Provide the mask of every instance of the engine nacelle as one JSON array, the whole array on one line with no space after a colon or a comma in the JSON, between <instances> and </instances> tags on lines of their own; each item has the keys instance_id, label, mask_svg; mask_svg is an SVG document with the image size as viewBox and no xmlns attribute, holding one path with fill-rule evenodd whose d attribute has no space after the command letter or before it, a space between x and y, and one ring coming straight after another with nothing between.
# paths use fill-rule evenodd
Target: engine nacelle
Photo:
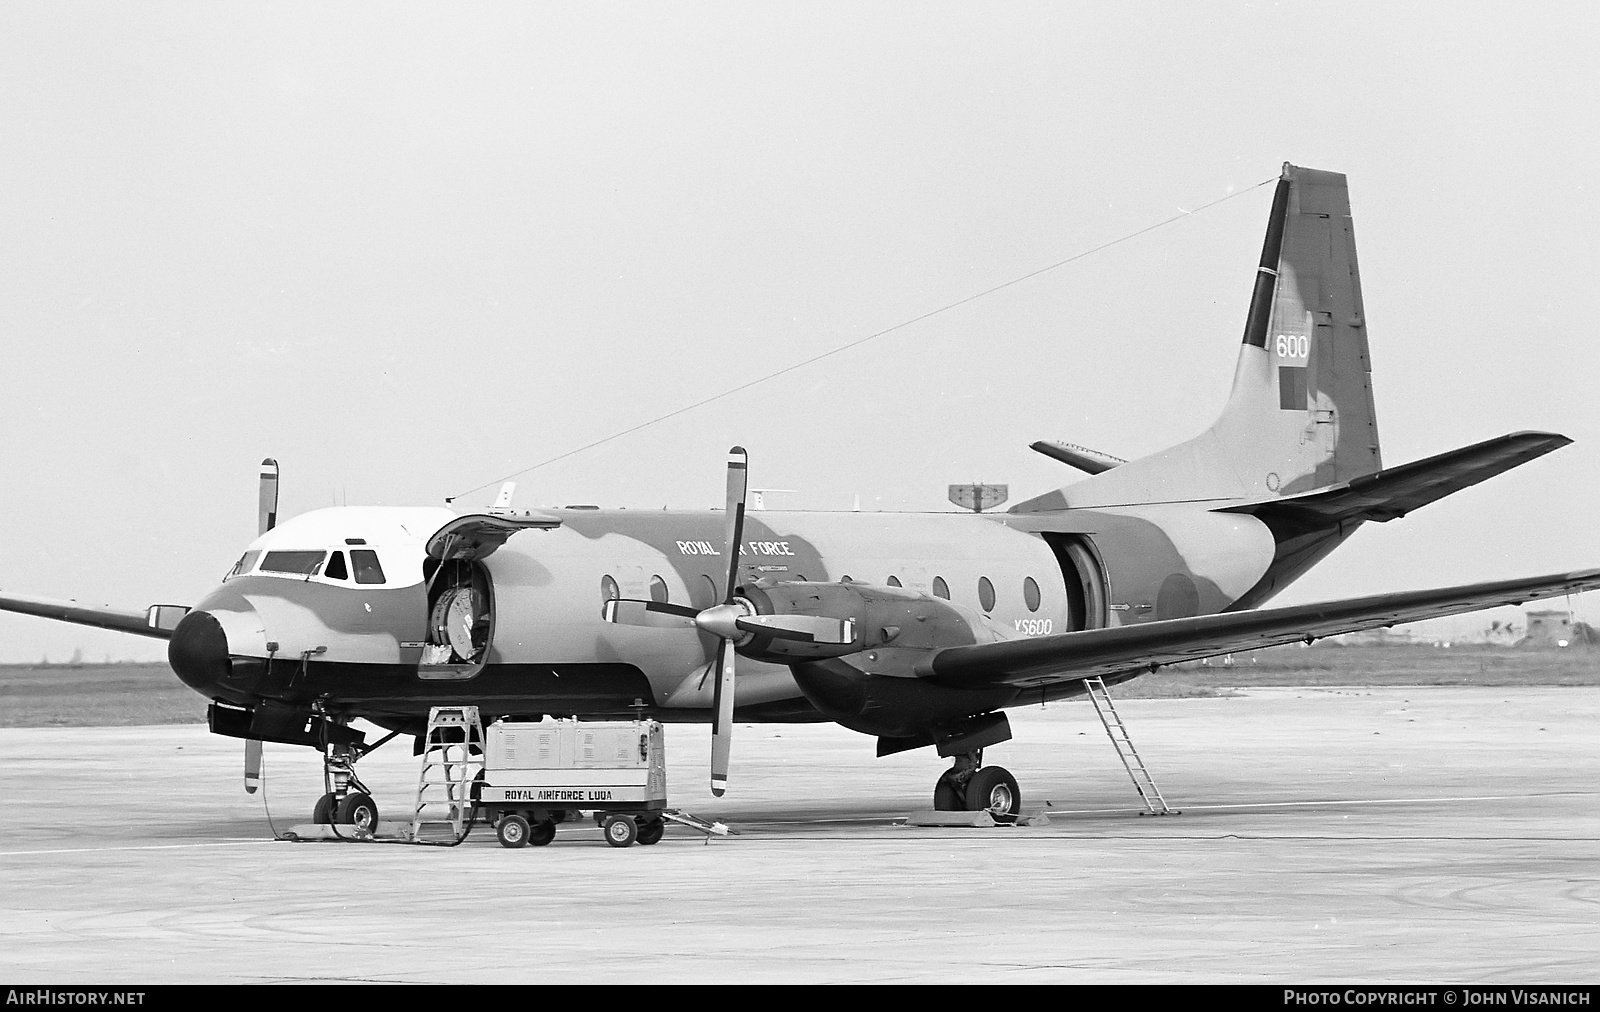
<instances>
[{"instance_id":1,"label":"engine nacelle","mask_svg":"<svg viewBox=\"0 0 1600 1012\"><path fill-rule=\"evenodd\" d=\"M851 583L784 582L743 587L740 595L751 602L758 614L817 616L854 622L855 638L850 643L820 643L757 631L737 648L742 654L765 661L788 664L862 654L863 669L910 676L915 664L941 648L999 640L1004 636L980 614L926 594L893 587Z\"/></svg>"}]
</instances>

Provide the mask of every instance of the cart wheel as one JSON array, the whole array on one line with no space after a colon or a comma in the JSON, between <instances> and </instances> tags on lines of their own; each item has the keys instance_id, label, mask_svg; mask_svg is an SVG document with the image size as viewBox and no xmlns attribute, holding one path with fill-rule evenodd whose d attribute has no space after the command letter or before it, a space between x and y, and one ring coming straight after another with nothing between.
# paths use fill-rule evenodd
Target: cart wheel
<instances>
[{"instance_id":1,"label":"cart wheel","mask_svg":"<svg viewBox=\"0 0 1600 1012\"><path fill-rule=\"evenodd\" d=\"M334 813L337 800L335 794L329 793L320 797L313 809L313 823L320 825L332 824L334 820Z\"/></svg>"},{"instance_id":2,"label":"cart wheel","mask_svg":"<svg viewBox=\"0 0 1600 1012\"><path fill-rule=\"evenodd\" d=\"M357 792L348 795L337 804L337 823L353 825L358 835L370 835L374 833L378 820L378 810L372 798L364 793Z\"/></svg>"},{"instance_id":3,"label":"cart wheel","mask_svg":"<svg viewBox=\"0 0 1600 1012\"><path fill-rule=\"evenodd\" d=\"M624 848L631 846L635 841L638 835L638 829L633 817L625 815L611 815L606 817L602 824L602 830L607 843L613 847Z\"/></svg>"},{"instance_id":4,"label":"cart wheel","mask_svg":"<svg viewBox=\"0 0 1600 1012\"><path fill-rule=\"evenodd\" d=\"M540 822L532 825L529 830L528 843L534 846L544 846L549 844L554 838L557 829L553 822Z\"/></svg>"},{"instance_id":5,"label":"cart wheel","mask_svg":"<svg viewBox=\"0 0 1600 1012\"><path fill-rule=\"evenodd\" d=\"M502 846L511 849L525 847L530 841L530 828L526 819L519 815L513 814L506 814L500 819L496 828L496 834Z\"/></svg>"},{"instance_id":6,"label":"cart wheel","mask_svg":"<svg viewBox=\"0 0 1600 1012\"><path fill-rule=\"evenodd\" d=\"M658 843L663 837L665 826L665 820L655 820L638 827L637 842L641 845L652 845Z\"/></svg>"}]
</instances>

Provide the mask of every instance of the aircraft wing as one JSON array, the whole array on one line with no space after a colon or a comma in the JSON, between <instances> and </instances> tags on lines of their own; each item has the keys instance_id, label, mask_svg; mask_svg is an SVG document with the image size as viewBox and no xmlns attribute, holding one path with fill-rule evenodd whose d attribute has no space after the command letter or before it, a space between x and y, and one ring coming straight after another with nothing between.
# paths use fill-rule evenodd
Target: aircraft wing
<instances>
[{"instance_id":1,"label":"aircraft wing","mask_svg":"<svg viewBox=\"0 0 1600 1012\"><path fill-rule=\"evenodd\" d=\"M0 594L0 610L13 612L155 638L169 639L178 622L189 609L185 606L155 605L143 611L129 611L82 605L74 601L64 601L14 594Z\"/></svg>"},{"instance_id":2,"label":"aircraft wing","mask_svg":"<svg viewBox=\"0 0 1600 1012\"><path fill-rule=\"evenodd\" d=\"M1223 654L1313 639L1600 588L1600 568L1575 572L1422 591L1386 594L1298 606L1217 614L943 649L918 672L934 683L966 688L996 685L1037 686L1148 668Z\"/></svg>"}]
</instances>

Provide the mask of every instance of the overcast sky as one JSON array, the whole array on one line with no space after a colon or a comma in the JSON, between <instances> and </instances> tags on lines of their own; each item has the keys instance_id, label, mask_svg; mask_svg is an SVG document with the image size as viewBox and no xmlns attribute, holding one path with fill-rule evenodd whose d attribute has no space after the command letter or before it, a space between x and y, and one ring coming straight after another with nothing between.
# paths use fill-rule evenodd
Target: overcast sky
<instances>
[{"instance_id":1,"label":"overcast sky","mask_svg":"<svg viewBox=\"0 0 1600 1012\"><path fill-rule=\"evenodd\" d=\"M802 509L943 510L950 481L1008 482L1017 501L1077 477L1026 446L1051 437L1134 458L1208 426L1227 393L1272 191L1283 160L1349 174L1385 460L1392 465L1521 428L1563 431L1578 443L1399 521L1368 525L1277 604L1600 566L1600 415L1592 305L1600 272L1597 11L1592 4L620 4L38 3L0 2L0 336L6 381L0 408L0 588L127 607L197 600L254 538L257 462L282 461L284 515L331 504L429 504L1232 193L1249 192L1142 237L519 479L518 503L701 507L720 503L727 445L750 448L752 484L797 489L772 504ZM0 661L164 657L163 644L12 615L0 619Z\"/></svg>"}]
</instances>

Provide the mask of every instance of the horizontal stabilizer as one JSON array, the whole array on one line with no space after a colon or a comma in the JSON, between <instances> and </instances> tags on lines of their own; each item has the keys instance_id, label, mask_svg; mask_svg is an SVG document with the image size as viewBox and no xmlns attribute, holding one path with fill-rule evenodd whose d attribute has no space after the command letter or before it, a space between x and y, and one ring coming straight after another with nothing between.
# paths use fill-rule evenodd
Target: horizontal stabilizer
<instances>
[{"instance_id":1,"label":"horizontal stabilizer","mask_svg":"<svg viewBox=\"0 0 1600 1012\"><path fill-rule=\"evenodd\" d=\"M1388 594L1265 610L1224 613L944 649L935 655L920 674L936 683L965 689L1004 684L1026 688L1113 674L1230 653L1314 639L1600 588L1600 568L1575 572L1422 591Z\"/></svg>"},{"instance_id":2,"label":"horizontal stabilizer","mask_svg":"<svg viewBox=\"0 0 1600 1012\"><path fill-rule=\"evenodd\" d=\"M1365 475L1340 484L1297 495L1224 508L1218 511L1248 513L1267 519L1278 519L1320 528L1344 522L1370 520L1382 522L1400 517L1418 508L1571 443L1570 439L1557 433L1530 432L1513 433L1417 461Z\"/></svg>"},{"instance_id":3,"label":"horizontal stabilizer","mask_svg":"<svg viewBox=\"0 0 1600 1012\"><path fill-rule=\"evenodd\" d=\"M0 594L0 610L161 639L170 639L178 617L188 610L177 606L157 606L146 611L126 611L102 607L85 606L72 601L63 601L13 594Z\"/></svg>"},{"instance_id":4,"label":"horizontal stabilizer","mask_svg":"<svg viewBox=\"0 0 1600 1012\"><path fill-rule=\"evenodd\" d=\"M1044 455L1092 475L1101 473L1126 462L1125 460L1069 443L1045 440L1030 443L1030 448Z\"/></svg>"}]
</instances>

